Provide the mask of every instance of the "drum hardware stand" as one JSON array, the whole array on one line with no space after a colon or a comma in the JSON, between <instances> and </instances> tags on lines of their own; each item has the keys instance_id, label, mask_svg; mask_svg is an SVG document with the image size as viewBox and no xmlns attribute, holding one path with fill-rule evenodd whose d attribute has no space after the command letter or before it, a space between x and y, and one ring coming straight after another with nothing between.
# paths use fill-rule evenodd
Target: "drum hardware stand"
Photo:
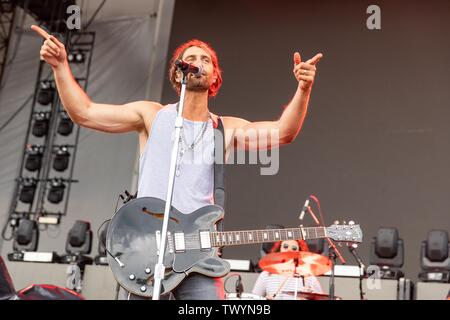
<instances>
[{"instance_id":1,"label":"drum hardware stand","mask_svg":"<svg viewBox=\"0 0 450 320\"><path fill-rule=\"evenodd\" d=\"M299 260L298 258L294 258L294 265L295 263L294 273L293 277L296 278L296 283L294 293L294 299L297 300L298 289L299 283L299 278L303 279L302 280L303 286L305 289L305 277L297 272L298 264L299 264Z\"/></svg>"},{"instance_id":2,"label":"drum hardware stand","mask_svg":"<svg viewBox=\"0 0 450 320\"><path fill-rule=\"evenodd\" d=\"M335 268L336 260L339 256L339 259L344 266L346 263L346 261L341 254L334 243L333 242L329 237L325 237L328 242L329 246L328 245L329 251L329 258L331 262L332 266L331 267L331 272L329 284L329 299L334 301L335 297ZM325 226L319 223L319 221L316 216L312 210L310 206L307 206L307 210L310 214L318 226L325 227ZM337 222L336 220L335 224L339 224L338 220Z\"/></svg>"},{"instance_id":3,"label":"drum hardware stand","mask_svg":"<svg viewBox=\"0 0 450 320\"><path fill-rule=\"evenodd\" d=\"M153 300L159 300L161 291L161 283L164 278L165 268L163 262L166 249L167 231L170 211L172 203L172 198L175 179L175 170L178 164L179 159L178 155L179 151L180 139L181 132L183 125L183 120L182 116L184 104L187 80L187 76L190 70L184 70L178 66L178 70L183 73L181 84L180 100L177 115L175 122L175 128L174 141L172 149L171 160L169 171L169 176L167 196L166 198L164 216L162 230L161 229L160 245L158 253L158 260L155 265L154 272Z\"/></svg>"}]
</instances>

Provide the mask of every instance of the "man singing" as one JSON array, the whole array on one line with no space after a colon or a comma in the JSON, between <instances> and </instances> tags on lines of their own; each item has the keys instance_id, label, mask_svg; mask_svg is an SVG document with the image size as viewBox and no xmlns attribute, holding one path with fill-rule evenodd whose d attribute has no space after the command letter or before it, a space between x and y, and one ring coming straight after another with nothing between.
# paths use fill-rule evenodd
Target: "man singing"
<instances>
[{"instance_id":1,"label":"man singing","mask_svg":"<svg viewBox=\"0 0 450 320\"><path fill-rule=\"evenodd\" d=\"M213 203L213 162L207 161L194 165L187 160L195 156L205 159L213 158L214 151L213 129L221 120L225 130L225 152L240 146L261 146L268 148L292 142L300 131L305 117L318 62L322 58L322 54L318 54L303 63L298 52L293 55L294 63L293 72L298 84L296 92L278 120L272 121L251 122L237 117L223 116L219 117L208 110L208 99L218 93L222 83L221 71L216 53L208 44L198 40L191 40L175 50L170 65L169 75L170 81L175 90L180 93L182 74L173 64L178 59L202 68L202 73L197 75L191 74L187 76L186 94L183 112L183 126L181 134L182 143L179 155L179 165L176 169L176 173L172 204L181 212L188 214L199 208ZM138 101L120 105L110 105L93 102L76 82L70 69L64 45L56 38L37 26L30 27L45 39L40 52L41 59L47 62L52 68L59 95L65 109L73 121L81 126L104 132L119 133L133 131L138 133L140 152L140 161L138 191L138 197L154 197L166 200L172 144L172 137L177 110L177 103L164 105L157 102L147 101ZM172 293L176 299L223 299L224 293L222 280L191 273ZM277 131L277 141L270 140L267 145L267 132ZM259 143L259 139L264 139L264 143Z\"/></svg>"}]
</instances>

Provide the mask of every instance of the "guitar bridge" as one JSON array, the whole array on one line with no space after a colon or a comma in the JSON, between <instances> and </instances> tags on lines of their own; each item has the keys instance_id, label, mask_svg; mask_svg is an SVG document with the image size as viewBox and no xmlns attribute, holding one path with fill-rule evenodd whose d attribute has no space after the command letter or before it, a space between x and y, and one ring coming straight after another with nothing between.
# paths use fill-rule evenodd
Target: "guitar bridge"
<instances>
[{"instance_id":1,"label":"guitar bridge","mask_svg":"<svg viewBox=\"0 0 450 320\"><path fill-rule=\"evenodd\" d=\"M174 252L174 245L173 238L170 231L168 231L167 234L167 242L168 248L167 248L170 254L173 254ZM158 229L155 234L157 251L157 255L159 255L160 248L161 242L161 233Z\"/></svg>"}]
</instances>

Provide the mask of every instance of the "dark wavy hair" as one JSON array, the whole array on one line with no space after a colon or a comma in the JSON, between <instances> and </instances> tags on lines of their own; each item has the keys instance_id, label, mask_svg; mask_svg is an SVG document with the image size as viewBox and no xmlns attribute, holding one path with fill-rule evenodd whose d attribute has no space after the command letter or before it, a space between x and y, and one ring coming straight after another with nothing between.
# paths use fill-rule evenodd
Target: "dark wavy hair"
<instances>
[{"instance_id":1,"label":"dark wavy hair","mask_svg":"<svg viewBox=\"0 0 450 320\"><path fill-rule=\"evenodd\" d=\"M203 49L209 53L213 64L214 72L217 76L217 80L211 85L208 91L208 96L212 97L216 96L222 84L222 72L220 68L217 55L213 48L208 44L200 40L193 39L179 46L174 52L170 62L169 75L169 79L173 88L175 89L178 94L180 94L181 84L176 82L176 68L174 64L176 60L181 59L186 50L191 47L198 47Z\"/></svg>"}]
</instances>

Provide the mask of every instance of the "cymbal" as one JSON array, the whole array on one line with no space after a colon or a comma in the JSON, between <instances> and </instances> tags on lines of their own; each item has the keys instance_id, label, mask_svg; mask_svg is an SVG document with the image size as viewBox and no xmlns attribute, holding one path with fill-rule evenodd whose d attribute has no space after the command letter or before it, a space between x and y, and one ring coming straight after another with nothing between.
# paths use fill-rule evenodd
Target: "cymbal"
<instances>
[{"instance_id":1,"label":"cymbal","mask_svg":"<svg viewBox=\"0 0 450 320\"><path fill-rule=\"evenodd\" d=\"M303 292L299 291L298 293L297 291L297 299L312 300L329 300L330 298L330 296L326 294L317 293L309 292ZM283 292L284 294L293 296L295 295L294 292ZM342 298L336 296L335 295L334 300L342 300Z\"/></svg>"},{"instance_id":2,"label":"cymbal","mask_svg":"<svg viewBox=\"0 0 450 320\"><path fill-rule=\"evenodd\" d=\"M302 252L291 251L287 252L271 253L262 258L259 263L261 269L273 274L277 274L287 276L291 276L298 275L307 277L308 276L317 276L322 275L330 270L331 270L331 261L325 256L309 252Z\"/></svg>"}]
</instances>

